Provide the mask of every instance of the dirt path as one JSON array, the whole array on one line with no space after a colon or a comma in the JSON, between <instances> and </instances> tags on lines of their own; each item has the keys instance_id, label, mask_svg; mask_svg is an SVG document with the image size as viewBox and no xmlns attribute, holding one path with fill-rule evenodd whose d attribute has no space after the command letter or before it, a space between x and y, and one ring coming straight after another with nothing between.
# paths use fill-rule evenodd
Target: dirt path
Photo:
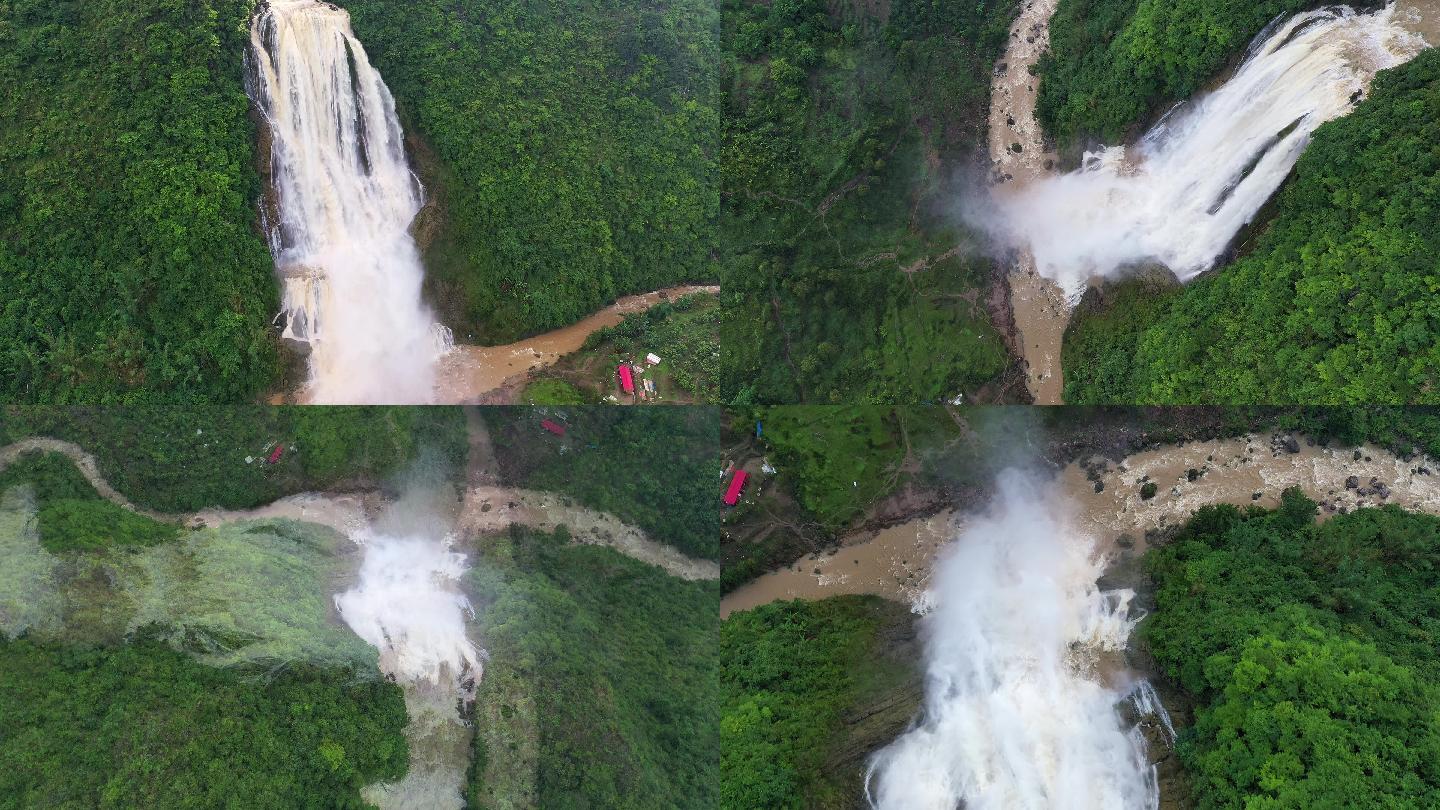
<instances>
[{"instance_id":1,"label":"dirt path","mask_svg":"<svg viewBox=\"0 0 1440 810\"><path fill-rule=\"evenodd\" d=\"M716 562L691 558L669 546L648 538L644 532L609 514L579 506L561 495L478 483L467 488L458 527L481 532L501 531L514 522L550 532L564 523L577 543L608 546L623 554L661 568L675 576L691 580L711 580L719 578L719 566ZM166 514L138 507L113 488L101 475L94 457L73 443L47 438L30 438L0 448L0 471L25 453L35 451L59 453L69 457L101 496L124 509L159 520L197 526L267 518L284 518L326 525L348 536L381 510L385 500L377 493L301 493L253 509L241 510L208 509L189 514ZM470 432L472 456L466 473L480 480L496 476L490 439L481 419L478 430Z\"/></svg>"},{"instance_id":2,"label":"dirt path","mask_svg":"<svg viewBox=\"0 0 1440 810\"><path fill-rule=\"evenodd\" d=\"M80 472L101 497L129 511L162 521L169 522L180 522L184 517L164 514L136 506L117 491L101 476L95 458L76 444L58 439L37 437L24 439L0 448L0 472L26 454L32 452L58 453L68 457Z\"/></svg>"},{"instance_id":3,"label":"dirt path","mask_svg":"<svg viewBox=\"0 0 1440 810\"><path fill-rule=\"evenodd\" d=\"M660 303L699 293L719 294L719 286L681 286L618 299L616 303L569 326L508 345L490 347L458 345L440 361L437 403L476 403L487 394L504 387L532 370L552 365L565 355L579 350L591 334L602 328L619 324L627 315L647 310Z\"/></svg>"},{"instance_id":4,"label":"dirt path","mask_svg":"<svg viewBox=\"0 0 1440 810\"><path fill-rule=\"evenodd\" d=\"M1067 511L1076 537L1093 543L1097 552L1114 557L1144 553L1146 532L1179 525L1202 505L1224 503L1275 508L1284 489L1295 485L1320 504L1319 521L1349 511L1390 503L1412 511L1440 514L1440 462L1421 456L1407 461L1377 446L1322 448L1301 437L1265 435L1165 446L1116 461L1093 457L1069 465L1056 476L1055 503L1036 506ZM957 533L965 517L947 512L880 531L853 535L832 555L812 555L761 577L723 597L721 615L782 599L817 599L845 593L869 593L912 604L924 591L935 556ZM1146 481L1157 484L1154 498L1141 499L1141 488Z\"/></svg>"},{"instance_id":5,"label":"dirt path","mask_svg":"<svg viewBox=\"0 0 1440 810\"><path fill-rule=\"evenodd\" d=\"M713 561L691 558L665 544L649 539L642 530L626 524L613 515L579 506L566 497L555 493L480 485L467 491L459 526L464 530L486 533L502 531L513 523L531 526L544 531L552 531L560 525L566 525L577 543L608 546L632 558L662 568L672 575L689 580L713 580L719 578L719 564Z\"/></svg>"},{"instance_id":6,"label":"dirt path","mask_svg":"<svg viewBox=\"0 0 1440 810\"><path fill-rule=\"evenodd\" d=\"M628 525L613 515L583 507L558 494L497 486L500 475L488 429L477 406L465 408L469 446L468 485L459 521L460 529L486 533L502 531L514 522L550 532L562 524L568 528L576 542L610 547L637 560L660 567L672 575L690 580L719 579L719 565L715 562L690 558L672 547L652 540L641 529Z\"/></svg>"},{"instance_id":7,"label":"dirt path","mask_svg":"<svg viewBox=\"0 0 1440 810\"><path fill-rule=\"evenodd\" d=\"M993 75L989 124L989 150L996 176L995 195L1008 193L1052 172L1057 156L1045 150L1042 130L1035 116L1039 80L1029 73L1048 46L1048 23L1058 0L1029 0L1011 29L1009 43ZM1063 335L1069 315L1069 307L1058 285L1038 273L1028 250L1019 251L1009 274L1013 317L1027 368L1027 384L1036 405L1060 405L1063 380L1060 358Z\"/></svg>"}]
</instances>

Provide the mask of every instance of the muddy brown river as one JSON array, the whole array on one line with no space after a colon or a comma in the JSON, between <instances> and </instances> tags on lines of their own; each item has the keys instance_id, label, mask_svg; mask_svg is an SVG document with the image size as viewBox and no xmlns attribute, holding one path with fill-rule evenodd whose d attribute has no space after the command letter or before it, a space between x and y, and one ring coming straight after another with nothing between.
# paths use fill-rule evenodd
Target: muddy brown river
<instances>
[{"instance_id":1,"label":"muddy brown river","mask_svg":"<svg viewBox=\"0 0 1440 810\"><path fill-rule=\"evenodd\" d=\"M628 315L647 310L664 301L671 301L696 293L719 294L719 286L684 286L626 297L572 325L511 344L491 347L459 345L441 359L437 384L437 402L442 403L462 403L474 401L483 395L502 387L515 378L532 370L555 364L562 356L579 350L591 334L603 328L617 325Z\"/></svg>"},{"instance_id":2,"label":"muddy brown river","mask_svg":"<svg viewBox=\"0 0 1440 810\"><path fill-rule=\"evenodd\" d=\"M1191 443L1137 453L1118 462L1095 457L1067 465L1056 477L1056 501L1036 508L1066 509L1078 537L1093 544L1098 554L1114 555L1125 548L1143 552L1145 532L1183 523L1200 506L1218 503L1277 507L1283 490L1294 485L1321 504L1317 520L1347 511L1390 503L1409 510L1440 514L1440 463L1421 455L1408 462L1376 446L1322 448L1297 435L1298 453L1273 444L1267 433L1242 438ZM721 601L722 616L773 601L798 598L817 599L840 594L874 594L913 605L923 595L936 553L956 534L964 516L946 512L882 530L848 537L834 554L809 555L788 567L771 572L730 593ZM1147 501L1139 496L1145 481L1157 484L1157 494ZM1372 478L1389 490L1385 498L1371 489ZM1358 486L1347 489L1347 479L1353 476ZM1190 481L1191 468L1198 476Z\"/></svg>"},{"instance_id":3,"label":"muddy brown river","mask_svg":"<svg viewBox=\"0 0 1440 810\"><path fill-rule=\"evenodd\" d=\"M1055 10L1056 0L1033 0L1026 5L1011 28L1007 49L994 71L990 106L988 147L999 185L993 192L1001 195L1017 190L1052 171L1057 155L1044 149L1043 133L1035 115L1039 80L1029 72L1049 46L1048 23ZM1015 328L1027 369L1027 386L1037 405L1060 405L1063 382L1059 350L1068 318L1068 305L1058 285L1038 273L1029 251L1023 250L1018 253L1008 275Z\"/></svg>"}]
</instances>

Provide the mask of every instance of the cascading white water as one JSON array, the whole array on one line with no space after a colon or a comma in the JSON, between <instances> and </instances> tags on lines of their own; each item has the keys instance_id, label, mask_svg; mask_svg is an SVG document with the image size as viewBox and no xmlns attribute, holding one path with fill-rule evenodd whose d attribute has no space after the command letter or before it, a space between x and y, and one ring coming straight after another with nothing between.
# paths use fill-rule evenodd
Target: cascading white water
<instances>
[{"instance_id":1,"label":"cascading white water","mask_svg":"<svg viewBox=\"0 0 1440 810\"><path fill-rule=\"evenodd\" d=\"M925 698L922 716L913 727L871 759L866 790L872 805L883 810L1018 810L1059 807L1101 810L1155 808L1159 801L1157 781L1138 727L1127 728L1116 707L1127 700L1137 707L1154 694L1104 682L1104 663L1124 649L1136 619L1129 615L1130 591L1101 592L1095 585L1103 567L1090 540L1069 529L1065 505L1044 484L1013 469L1001 475L997 499L986 514L973 520L941 557L920 607L926 660Z\"/></svg>"},{"instance_id":2,"label":"cascading white water","mask_svg":"<svg viewBox=\"0 0 1440 810\"><path fill-rule=\"evenodd\" d=\"M1282 183L1319 124L1345 114L1379 71L1408 61L1427 46L1422 37L1408 29L1393 5L1364 15L1343 7L1307 12L1273 24L1255 42L1235 75L1220 87L1174 109L1131 148L1113 147L1085 155L1081 170L1040 180L1015 192L1001 185L994 197L995 209L967 211L966 218L1006 244L1031 249L1039 272L1057 282L1073 302L1091 277L1113 275L1128 265L1159 260L1185 281L1209 268Z\"/></svg>"},{"instance_id":3,"label":"cascading white water","mask_svg":"<svg viewBox=\"0 0 1440 810\"><path fill-rule=\"evenodd\" d=\"M356 586L334 598L343 620L357 635L380 651L380 668L405 690L410 767L403 781L366 787L365 799L386 810L409 808L432 810L459 810L464 806L463 785L469 758L471 731L458 706L472 702L482 673L481 654L469 638L466 622L474 613L459 584L465 570L465 556L452 550L451 538L435 539L432 532L405 533L364 528L352 536L365 550Z\"/></svg>"},{"instance_id":4,"label":"cascading white water","mask_svg":"<svg viewBox=\"0 0 1440 810\"><path fill-rule=\"evenodd\" d=\"M423 274L418 249L408 229L422 204L422 188L406 162L401 129L390 93L351 31L347 12L319 0L270 0L257 14L251 26L250 92L271 129L276 222L266 222L283 289L284 336L310 345L308 397L311 402L346 404L412 404L432 401L437 359L449 348L450 336L420 299Z\"/></svg>"},{"instance_id":5,"label":"cascading white water","mask_svg":"<svg viewBox=\"0 0 1440 810\"><path fill-rule=\"evenodd\" d=\"M457 585L465 570L465 555L452 551L450 541L419 537L393 537L365 528L353 538L365 551L357 585L334 599L343 618L356 634L381 651L381 668L401 681L441 681L472 673L478 678L481 668L478 652L467 636L466 621L474 612Z\"/></svg>"}]
</instances>

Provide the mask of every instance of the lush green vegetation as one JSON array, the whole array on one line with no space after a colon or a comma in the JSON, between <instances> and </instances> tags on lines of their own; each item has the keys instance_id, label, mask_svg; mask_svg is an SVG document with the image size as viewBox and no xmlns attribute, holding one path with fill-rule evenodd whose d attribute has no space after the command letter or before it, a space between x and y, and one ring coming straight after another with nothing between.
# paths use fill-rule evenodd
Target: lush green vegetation
<instances>
[{"instance_id":1,"label":"lush green vegetation","mask_svg":"<svg viewBox=\"0 0 1440 810\"><path fill-rule=\"evenodd\" d=\"M0 413L0 438L9 441L36 434L73 441L96 456L103 475L115 488L136 504L164 512L182 512L212 506L246 509L299 491L361 485L379 485L421 460L461 468L466 450L463 416L458 408L203 406L176 408L171 405L148 404L129 407L12 407ZM275 442L283 443L286 449L277 464L264 464Z\"/></svg>"},{"instance_id":2,"label":"lush green vegetation","mask_svg":"<svg viewBox=\"0 0 1440 810\"><path fill-rule=\"evenodd\" d=\"M608 0L497 0L344 0L357 34L395 95L418 165L436 205L422 213L417 229L426 263L429 296L461 341L499 343L573 322L624 294L716 277L710 262L718 200L714 179L718 132L716 6L700 0L639 4Z\"/></svg>"},{"instance_id":3,"label":"lush green vegetation","mask_svg":"<svg viewBox=\"0 0 1440 810\"><path fill-rule=\"evenodd\" d=\"M1315 0L1263 0L1245 3L1205 0L1060 0L1050 24L1050 49L1038 66L1041 82L1036 113L1047 133L1069 146L1080 138L1095 137L1114 144L1133 126L1168 103L1189 97L1231 60L1276 16L1324 4Z\"/></svg>"},{"instance_id":4,"label":"lush green vegetation","mask_svg":"<svg viewBox=\"0 0 1440 810\"><path fill-rule=\"evenodd\" d=\"M1147 330L1165 311L1171 298L1178 292L1174 276L1167 274L1151 273L1108 283L1087 293L1073 314L1062 344L1062 367L1065 371L1063 397L1066 404L1121 402L1112 398L1128 391L1134 374L1134 356L1113 350L1118 346L1134 347Z\"/></svg>"},{"instance_id":5,"label":"lush green vegetation","mask_svg":"<svg viewBox=\"0 0 1440 810\"><path fill-rule=\"evenodd\" d=\"M717 376L720 357L718 331L720 311L716 297L706 294L697 294L669 303L662 303L644 312L629 316L617 326L599 330L587 339L585 349L595 349L606 344L611 362L605 364L606 381L613 380L614 365L623 358L642 358L652 351L662 357L662 364L655 369L663 378L657 383L664 391L673 386L690 393L700 402L718 401L719 392Z\"/></svg>"},{"instance_id":6,"label":"lush green vegetation","mask_svg":"<svg viewBox=\"0 0 1440 810\"><path fill-rule=\"evenodd\" d=\"M1276 202L1274 219L1250 253L1222 270L1139 307L1125 305L1133 298L1118 296L1116 306L1082 315L1067 332L1064 359L1068 402L1371 403L1429 402L1440 398L1440 321L1435 290L1440 273L1440 230L1435 229L1440 180L1440 52L1428 51L1407 65L1379 74L1368 98L1350 115L1321 126Z\"/></svg>"},{"instance_id":7,"label":"lush green vegetation","mask_svg":"<svg viewBox=\"0 0 1440 810\"><path fill-rule=\"evenodd\" d=\"M1440 694L1436 648L1440 640L1440 519L1389 507L1361 510L1315 525L1316 504L1292 489L1275 512L1224 506L1202 508L1168 544L1151 552L1149 562L1158 584L1158 611L1143 625L1143 636L1165 674L1199 702L1195 725L1182 734L1180 750L1198 807L1432 807L1440 803L1440 716L1433 711Z\"/></svg>"},{"instance_id":8,"label":"lush green vegetation","mask_svg":"<svg viewBox=\"0 0 1440 810\"><path fill-rule=\"evenodd\" d=\"M688 554L713 559L718 555L717 492L718 412L704 407L652 409L592 408L551 410L519 407L483 409L507 485L565 493L591 508L609 512ZM564 424L568 434L562 438L543 429L540 424L545 417Z\"/></svg>"},{"instance_id":9,"label":"lush green vegetation","mask_svg":"<svg viewBox=\"0 0 1440 810\"><path fill-rule=\"evenodd\" d=\"M707 808L716 807L716 764L719 759L716 636L718 596L714 583L686 582L606 548L571 545L564 530L550 536L514 527L508 536L485 541L483 563L472 572L484 642L491 657L477 698L478 736L470 789L471 807L529 806L549 808ZM535 773L532 801L506 805L518 774Z\"/></svg>"},{"instance_id":10,"label":"lush green vegetation","mask_svg":"<svg viewBox=\"0 0 1440 810\"><path fill-rule=\"evenodd\" d=\"M280 369L276 344L267 331L268 316L277 308L271 258L258 230L254 205L261 187L253 163L254 128L247 116L242 61L253 0L43 2L14 0L0 10L0 185L0 396L7 401L97 402L139 398L161 392L168 398L248 402L275 383Z\"/></svg>"},{"instance_id":11,"label":"lush green vegetation","mask_svg":"<svg viewBox=\"0 0 1440 810\"><path fill-rule=\"evenodd\" d=\"M617 326L602 328L591 334L580 350L561 359L557 364L537 372L521 393L522 403L543 405L594 404L617 392L616 366L624 360L640 360L653 351L663 359L661 365L647 368L647 374L655 379L660 403L716 402L719 398L718 373L720 350L718 333L720 310L716 295L694 294L627 316Z\"/></svg>"},{"instance_id":12,"label":"lush green vegetation","mask_svg":"<svg viewBox=\"0 0 1440 810\"><path fill-rule=\"evenodd\" d=\"M145 638L119 647L77 648L0 638L0 808L182 808L236 806L268 808L361 808L360 786L405 773L408 751L401 733L406 710L398 687L375 677L363 678L349 670L293 665L272 676L202 665L161 643Z\"/></svg>"},{"instance_id":13,"label":"lush green vegetation","mask_svg":"<svg viewBox=\"0 0 1440 810\"><path fill-rule=\"evenodd\" d=\"M722 37L728 55L722 161L723 363L721 388L726 400L737 402L923 401L975 392L1000 376L1009 364L1007 352L984 307L994 267L953 224L954 178L981 148L991 66L1003 46L1014 3L1006 0L971 3L935 3L907 0L884 4L829 4L816 0L725 0Z\"/></svg>"},{"instance_id":14,"label":"lush green vegetation","mask_svg":"<svg viewBox=\"0 0 1440 810\"><path fill-rule=\"evenodd\" d=\"M39 505L38 528L42 547L51 552L92 550L112 546L148 546L174 539L178 533L177 526L132 513L101 498L67 457L57 454L34 453L25 455L0 472L0 492L19 484L31 486Z\"/></svg>"},{"instance_id":15,"label":"lush green vegetation","mask_svg":"<svg viewBox=\"0 0 1440 810\"><path fill-rule=\"evenodd\" d=\"M851 807L860 805L860 767L836 768L834 758L859 730L846 714L875 695L891 692L912 677L904 664L883 653L885 629L911 621L906 607L874 597L841 596L814 602L800 601L774 603L730 616L721 624L721 806L728 808L761 808ZM915 706L900 699L887 708L902 728ZM859 749L866 754L900 728L886 728Z\"/></svg>"},{"instance_id":16,"label":"lush green vegetation","mask_svg":"<svg viewBox=\"0 0 1440 810\"><path fill-rule=\"evenodd\" d=\"M774 452L773 463L793 481L798 501L832 532L843 527L874 501L894 490L900 480L900 467L906 452L899 422L905 417L896 409L881 406L791 407L766 408L762 413L762 437Z\"/></svg>"},{"instance_id":17,"label":"lush green vegetation","mask_svg":"<svg viewBox=\"0 0 1440 810\"><path fill-rule=\"evenodd\" d=\"M523 405L542 405L561 406L590 404L584 392L562 379L546 377L527 383L520 396Z\"/></svg>"}]
</instances>

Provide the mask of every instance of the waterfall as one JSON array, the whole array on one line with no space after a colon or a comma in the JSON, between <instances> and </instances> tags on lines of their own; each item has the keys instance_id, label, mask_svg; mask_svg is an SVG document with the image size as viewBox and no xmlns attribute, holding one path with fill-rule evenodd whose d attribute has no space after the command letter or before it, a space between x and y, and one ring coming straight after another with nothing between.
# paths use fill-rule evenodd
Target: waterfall
<instances>
[{"instance_id":1,"label":"waterfall","mask_svg":"<svg viewBox=\"0 0 1440 810\"><path fill-rule=\"evenodd\" d=\"M1131 591L1103 592L1095 585L1103 567L1090 540L1073 532L1065 517L1066 507L1045 485L1013 469L1001 475L998 497L988 512L972 521L938 561L921 618L926 664L925 698L921 718L906 732L871 758L866 787L871 804L882 810L1019 810L1062 806L1082 810L1121 810L1158 807L1158 784L1137 725L1122 720L1119 707L1128 701L1148 701L1154 693L1138 690L1123 673L1123 651L1137 618L1130 615Z\"/></svg>"},{"instance_id":2,"label":"waterfall","mask_svg":"<svg viewBox=\"0 0 1440 810\"><path fill-rule=\"evenodd\" d=\"M270 129L275 210L267 212L265 224L281 278L284 337L308 345L310 378L305 395L311 402L344 404L423 403L432 401L437 362L451 340L421 299L423 271L417 246L407 229L423 203L423 190L408 166L393 98L351 31L347 12L317 0L271 0L256 14L251 27L249 90Z\"/></svg>"},{"instance_id":3,"label":"waterfall","mask_svg":"<svg viewBox=\"0 0 1440 810\"><path fill-rule=\"evenodd\" d=\"M1318 126L1347 112L1365 92L1377 71L1406 62L1427 46L1422 36L1406 27L1413 22L1392 5L1365 15L1344 7L1331 7L1275 21L1253 44L1234 76L1217 88L1173 109L1132 147L1117 146L1086 154L1080 170L1038 181L1014 191L1001 186L994 195L994 210L967 212L966 218L1005 244L1030 248L1040 273L1057 282L1073 302L1091 277L1115 275L1128 265L1158 260L1185 281L1211 267L1287 176Z\"/></svg>"},{"instance_id":4,"label":"waterfall","mask_svg":"<svg viewBox=\"0 0 1440 810\"><path fill-rule=\"evenodd\" d=\"M474 613L459 585L465 570L465 556L453 551L449 535L437 540L433 532L417 529L410 532L366 527L352 536L365 552L355 587L335 597L335 604L346 624L363 640L380 650L380 669L401 686L405 694L410 767L401 782L368 786L364 792L366 800L384 809L413 808L461 810L472 732L460 708L472 702L482 671L480 652L468 637L467 621Z\"/></svg>"},{"instance_id":5,"label":"waterfall","mask_svg":"<svg viewBox=\"0 0 1440 810\"><path fill-rule=\"evenodd\" d=\"M466 620L473 614L469 602L456 586L465 570L465 556L451 550L449 539L437 541L426 537L393 537L367 529L358 533L353 539L366 550L357 585L352 589L336 597L336 605L345 621L358 636L381 651L381 668L399 681L441 681L481 672L477 650L467 637Z\"/></svg>"}]
</instances>

